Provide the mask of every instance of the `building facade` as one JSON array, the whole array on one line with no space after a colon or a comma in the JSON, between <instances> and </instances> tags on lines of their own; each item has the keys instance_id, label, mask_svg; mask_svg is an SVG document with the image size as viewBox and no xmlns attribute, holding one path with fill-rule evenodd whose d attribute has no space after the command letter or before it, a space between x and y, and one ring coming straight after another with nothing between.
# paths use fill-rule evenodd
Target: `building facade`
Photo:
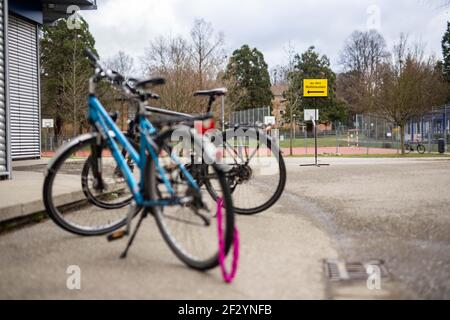
<instances>
[{"instance_id":1,"label":"building facade","mask_svg":"<svg viewBox=\"0 0 450 320\"><path fill-rule=\"evenodd\" d=\"M450 144L450 106L446 105L447 106L434 107L431 112L427 113L423 117L415 119L409 122L406 129L406 139L410 141L434 141L438 139L443 138Z\"/></svg>"},{"instance_id":2,"label":"building facade","mask_svg":"<svg viewBox=\"0 0 450 320\"><path fill-rule=\"evenodd\" d=\"M9 130L8 114L7 101L7 81L8 77L6 64L7 48L5 31L7 27L7 2L3 0L0 3L0 178L9 177L10 175L10 159L8 151L10 148L9 141L6 134Z\"/></svg>"},{"instance_id":3,"label":"building facade","mask_svg":"<svg viewBox=\"0 0 450 320\"><path fill-rule=\"evenodd\" d=\"M39 158L41 153L40 147L41 143L40 88L39 42L39 27L45 23L51 23L60 18L68 17L75 10L96 9L96 0L0 0L0 179L12 178L11 161L15 160Z\"/></svg>"}]
</instances>

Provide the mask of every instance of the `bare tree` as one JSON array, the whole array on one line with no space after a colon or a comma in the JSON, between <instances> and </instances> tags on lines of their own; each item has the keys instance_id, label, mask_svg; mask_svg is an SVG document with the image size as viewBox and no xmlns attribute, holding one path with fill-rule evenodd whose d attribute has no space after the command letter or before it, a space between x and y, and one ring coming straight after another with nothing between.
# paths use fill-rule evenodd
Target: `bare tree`
<instances>
[{"instance_id":1,"label":"bare tree","mask_svg":"<svg viewBox=\"0 0 450 320\"><path fill-rule=\"evenodd\" d=\"M166 77L166 85L156 88L162 97L161 104L180 112L193 112L200 111L198 106L200 101L192 96L194 91L200 89L196 82L197 77L195 65L192 60L191 49L190 45L183 37L169 37L165 38L161 37L153 41L145 51L145 56L142 61L146 75L160 75Z\"/></svg>"},{"instance_id":2,"label":"bare tree","mask_svg":"<svg viewBox=\"0 0 450 320\"><path fill-rule=\"evenodd\" d=\"M224 62L225 56L223 48L223 33L215 34L212 25L201 19L196 20L189 39L184 38L180 36L172 37L160 37L153 40L145 50L145 54L141 61L144 73L148 75L160 75L165 77L167 81L165 86L157 88L162 98L160 103L167 107L177 111L189 113L205 111L205 101L201 99L193 97L194 91L220 85L221 84L220 75L224 68Z\"/></svg>"},{"instance_id":3,"label":"bare tree","mask_svg":"<svg viewBox=\"0 0 450 320\"><path fill-rule=\"evenodd\" d=\"M207 22L203 19L195 19L194 26L191 31L192 51L192 58L196 66L199 84L201 88L204 84L204 82L214 78L223 66L225 59L225 52L223 48L224 42L224 34L220 32L216 34L213 29L212 24Z\"/></svg>"},{"instance_id":4,"label":"bare tree","mask_svg":"<svg viewBox=\"0 0 450 320\"><path fill-rule=\"evenodd\" d=\"M134 61L133 57L122 51L119 51L118 53L111 57L107 59L106 64L107 64L109 68L118 72L124 76L127 77L132 77L136 70L135 69Z\"/></svg>"},{"instance_id":5,"label":"bare tree","mask_svg":"<svg viewBox=\"0 0 450 320\"><path fill-rule=\"evenodd\" d=\"M375 73L370 76L364 76L355 71L338 74L336 83L337 89L337 95L346 102L353 114L359 114L373 111L374 107L374 96L375 98L374 86L368 83L373 83L376 75Z\"/></svg>"},{"instance_id":6,"label":"bare tree","mask_svg":"<svg viewBox=\"0 0 450 320\"><path fill-rule=\"evenodd\" d=\"M374 91L377 78L377 72L379 65L387 61L390 55L387 50L384 38L375 30L365 32L355 31L348 39L340 55L340 63L344 69L344 73L338 76L337 85L338 96L346 101L354 113L372 112L374 105Z\"/></svg>"},{"instance_id":7,"label":"bare tree","mask_svg":"<svg viewBox=\"0 0 450 320\"><path fill-rule=\"evenodd\" d=\"M78 58L81 50L81 43L79 39L80 37L76 31L73 36L72 46L72 54L68 58L66 66L66 72L62 72L58 75L61 81L61 86L60 90L62 103L60 112L67 115L71 115L72 121L72 133L73 137L77 136L87 124L85 113L85 109L82 107L85 103L85 99L87 92L87 80L88 76L84 67L83 69L83 61Z\"/></svg>"},{"instance_id":8,"label":"bare tree","mask_svg":"<svg viewBox=\"0 0 450 320\"><path fill-rule=\"evenodd\" d=\"M119 90L115 90L109 86L102 86L98 89L102 98L108 101L108 105L116 111L120 111L119 123L123 131L126 129L126 121L128 118L130 103L123 91ZM135 77L136 70L133 57L129 55L123 51L119 51L114 55L106 59L106 63L109 68L121 74L126 78L130 78Z\"/></svg>"},{"instance_id":9,"label":"bare tree","mask_svg":"<svg viewBox=\"0 0 450 320\"><path fill-rule=\"evenodd\" d=\"M355 71L362 74L369 74L374 72L379 64L386 60L389 56L383 36L374 30L365 32L355 31L352 34L346 42L343 50L340 55L340 64L344 67L344 71L348 72L351 71Z\"/></svg>"},{"instance_id":10,"label":"bare tree","mask_svg":"<svg viewBox=\"0 0 450 320\"><path fill-rule=\"evenodd\" d=\"M273 86L280 85L284 84L286 78L285 71L285 67L280 65L278 65L270 69L270 74L271 82Z\"/></svg>"},{"instance_id":11,"label":"bare tree","mask_svg":"<svg viewBox=\"0 0 450 320\"><path fill-rule=\"evenodd\" d=\"M413 46L409 46L407 39L403 34L395 47L392 61L379 65L377 72L378 76L376 88L376 105L375 112L397 125L400 129L402 152L404 154L405 127L407 122L416 117L421 117L433 107L445 102L445 98L447 93L447 88L443 79L442 73L435 69L436 60L432 58L425 59L423 53L423 45L417 44Z\"/></svg>"}]
</instances>

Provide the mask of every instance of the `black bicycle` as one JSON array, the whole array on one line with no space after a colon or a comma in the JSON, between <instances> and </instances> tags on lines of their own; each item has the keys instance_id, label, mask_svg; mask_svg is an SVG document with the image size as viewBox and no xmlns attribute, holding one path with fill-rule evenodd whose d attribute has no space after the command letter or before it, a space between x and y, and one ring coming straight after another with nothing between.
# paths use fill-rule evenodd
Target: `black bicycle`
<instances>
[{"instance_id":1,"label":"black bicycle","mask_svg":"<svg viewBox=\"0 0 450 320\"><path fill-rule=\"evenodd\" d=\"M258 214L270 208L279 200L285 187L286 181L286 169L283 157L279 148L260 126L251 126L237 125L221 133L216 132L209 137L216 147L221 157L221 165L225 172L233 198L235 212L239 214L248 215ZM185 166L200 186L205 187L215 201L222 192L214 172L209 172L209 165L192 162ZM84 187L85 195L93 203L103 208L116 209L127 205L132 198L130 194L126 198L121 194L117 194L113 197L99 197L91 190L86 177ZM188 119L194 116L159 108L149 107L148 101L160 98L155 93L140 99L140 103L147 103L146 107L153 124L163 126L165 118L180 117ZM217 98L226 94L227 90L223 88L199 91L194 94L196 96L209 98L207 114L211 113L213 105ZM130 121L127 135L133 145L138 146L139 128L135 125L135 121ZM207 120L195 129L201 130L203 134L213 127L214 122ZM85 174L89 173L89 166L87 162L85 169ZM167 154L175 151L172 149L166 149ZM130 159L129 164L130 168L135 167ZM112 172L113 176L117 177L116 173ZM125 149L122 155L126 156ZM167 143L167 148L171 147ZM114 181L114 177L110 178Z\"/></svg>"},{"instance_id":2,"label":"black bicycle","mask_svg":"<svg viewBox=\"0 0 450 320\"><path fill-rule=\"evenodd\" d=\"M410 154L412 152L417 151L418 153L422 155L425 154L426 150L426 146L422 145L418 140L416 144L410 142L405 144L405 152L406 154ZM418 146L415 146L416 145Z\"/></svg>"}]
</instances>

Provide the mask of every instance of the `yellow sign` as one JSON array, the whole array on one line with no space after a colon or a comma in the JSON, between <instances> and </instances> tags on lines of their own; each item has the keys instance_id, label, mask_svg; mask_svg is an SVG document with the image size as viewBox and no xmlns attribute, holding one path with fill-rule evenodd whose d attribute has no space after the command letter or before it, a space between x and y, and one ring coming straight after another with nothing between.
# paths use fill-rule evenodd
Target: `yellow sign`
<instances>
[{"instance_id":1,"label":"yellow sign","mask_svg":"<svg viewBox=\"0 0 450 320\"><path fill-rule=\"evenodd\" d=\"M328 97L328 80L326 79L304 79L303 81L304 87L303 97Z\"/></svg>"}]
</instances>

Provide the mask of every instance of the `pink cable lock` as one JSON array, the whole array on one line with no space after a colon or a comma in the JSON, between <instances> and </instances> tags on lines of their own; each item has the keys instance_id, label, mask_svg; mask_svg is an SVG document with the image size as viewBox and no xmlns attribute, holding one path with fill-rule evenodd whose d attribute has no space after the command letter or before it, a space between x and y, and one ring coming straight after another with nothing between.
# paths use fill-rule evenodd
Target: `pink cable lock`
<instances>
[{"instance_id":1,"label":"pink cable lock","mask_svg":"<svg viewBox=\"0 0 450 320\"><path fill-rule=\"evenodd\" d=\"M218 225L219 247L219 261L222 273L223 278L226 283L232 283L236 276L238 267L239 253L239 233L236 227L234 231L233 253L233 257L232 268L230 272L227 272L225 262L226 257L225 254L225 243L223 235L222 223L223 219L222 213L223 203L223 199L219 198L217 202L217 213Z\"/></svg>"}]
</instances>

